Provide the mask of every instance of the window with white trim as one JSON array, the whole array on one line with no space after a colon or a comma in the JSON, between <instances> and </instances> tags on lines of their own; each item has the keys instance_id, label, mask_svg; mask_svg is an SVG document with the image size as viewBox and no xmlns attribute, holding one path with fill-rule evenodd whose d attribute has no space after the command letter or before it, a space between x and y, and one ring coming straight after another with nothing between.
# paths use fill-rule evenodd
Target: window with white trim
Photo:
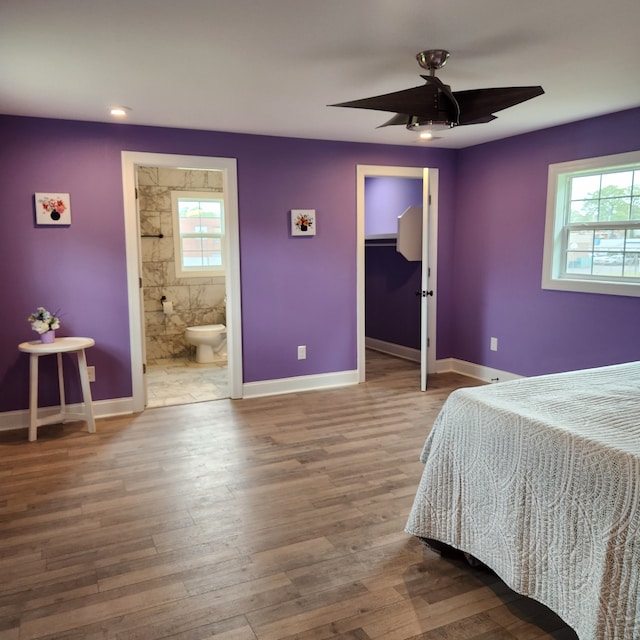
<instances>
[{"instance_id":1,"label":"window with white trim","mask_svg":"<svg viewBox=\"0 0 640 640\"><path fill-rule=\"evenodd\" d=\"M199 192L171 191L172 203L175 255L176 277L203 277L225 275L224 242L225 225L224 218L224 196L213 192Z\"/></svg>"},{"instance_id":2,"label":"window with white trim","mask_svg":"<svg viewBox=\"0 0 640 640\"><path fill-rule=\"evenodd\" d=\"M550 165L549 171L542 285L543 289L555 289L632 296L640 296L640 151L610 156Z\"/></svg>"}]
</instances>

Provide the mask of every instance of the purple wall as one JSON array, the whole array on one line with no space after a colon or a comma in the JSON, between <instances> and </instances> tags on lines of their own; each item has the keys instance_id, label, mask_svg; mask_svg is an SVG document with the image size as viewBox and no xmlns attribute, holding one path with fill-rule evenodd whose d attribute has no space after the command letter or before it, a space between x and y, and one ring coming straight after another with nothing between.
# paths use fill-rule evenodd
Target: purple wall
<instances>
[{"instance_id":1,"label":"purple wall","mask_svg":"<svg viewBox=\"0 0 640 640\"><path fill-rule=\"evenodd\" d=\"M453 329L451 341L454 356L463 360L527 376L636 360L640 360L640 298L542 290L541 285L548 164L631 151L640 149L640 108L465 149L459 155L453 260L454 273L450 311ZM489 351L490 336L498 337L498 352Z\"/></svg>"},{"instance_id":2,"label":"purple wall","mask_svg":"<svg viewBox=\"0 0 640 640\"><path fill-rule=\"evenodd\" d=\"M36 338L25 319L39 304L63 312L63 335L88 335L97 339L87 358L98 370L93 389L95 400L128 397L131 390L120 150L237 158L238 163L244 370L245 382L355 369L356 363L356 164L439 167L440 171L439 197L437 358L451 357L526 375L640 359L640 343L637 339L640 303L636 298L544 291L540 287L548 164L557 162L640 149L640 108L458 151L266 137L198 131L0 116L0 178L5 226L0 235L0 291L2 298L0 345L0 411L24 409L28 403L28 356L17 351L17 343ZM34 227L33 193L49 191L71 193L72 225L68 228ZM318 216L318 235L310 238L290 238L287 215L291 208L315 208ZM42 390L42 403L58 402L53 384ZM79 400L75 376L69 376L70 402ZM297 344L308 344L308 360L296 360ZM499 352L489 352L489 337L499 338ZM51 369L54 358L46 358L42 368Z\"/></svg>"},{"instance_id":3,"label":"purple wall","mask_svg":"<svg viewBox=\"0 0 640 640\"><path fill-rule=\"evenodd\" d=\"M3 196L4 231L0 233L0 261L2 302L0 344L0 411L24 409L28 404L28 357L16 351L19 342L36 339L25 318L39 305L61 310L63 326L58 335L86 335L95 338L96 346L88 351L88 363L96 366L97 381L92 385L94 400L128 397L131 393L121 161L121 150L237 158L238 163L244 375L247 382L355 369L356 365L356 164L440 167L440 238L444 247L451 245L456 151L267 137L198 131L0 116L0 184ZM46 228L34 226L33 193L50 192L71 193L72 225L67 228ZM288 231L288 213L291 208L315 208L319 229L315 237L291 238ZM42 404L58 403L54 384L43 385ZM79 400L75 376L69 376L70 402ZM307 344L307 360L296 360L296 345ZM437 352L444 358L451 351L444 335ZM51 370L53 358L44 358L42 368ZM444 252L441 263L446 266L451 257ZM449 323L444 310L437 322ZM54 379L43 372L42 381Z\"/></svg>"},{"instance_id":4,"label":"purple wall","mask_svg":"<svg viewBox=\"0 0 640 640\"><path fill-rule=\"evenodd\" d=\"M414 294L421 289L421 262L409 262L394 247L366 245L365 250L365 333L367 337L419 350L421 335L420 328L421 314L420 303L422 299Z\"/></svg>"},{"instance_id":5,"label":"purple wall","mask_svg":"<svg viewBox=\"0 0 640 640\"><path fill-rule=\"evenodd\" d=\"M365 237L380 234L397 234L397 219L408 207L422 204L422 179L397 177L371 176L365 178Z\"/></svg>"}]
</instances>

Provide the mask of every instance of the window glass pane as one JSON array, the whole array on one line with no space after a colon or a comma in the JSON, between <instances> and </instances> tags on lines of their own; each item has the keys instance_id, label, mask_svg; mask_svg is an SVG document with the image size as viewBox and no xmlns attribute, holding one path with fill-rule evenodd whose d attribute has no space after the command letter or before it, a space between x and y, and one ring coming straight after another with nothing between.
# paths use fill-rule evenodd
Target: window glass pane
<instances>
[{"instance_id":1,"label":"window glass pane","mask_svg":"<svg viewBox=\"0 0 640 640\"><path fill-rule=\"evenodd\" d=\"M631 220L640 220L640 197L633 197L631 201Z\"/></svg>"},{"instance_id":2,"label":"window glass pane","mask_svg":"<svg viewBox=\"0 0 640 640\"><path fill-rule=\"evenodd\" d=\"M633 186L632 193L635 195L640 195L640 170L636 170L634 173Z\"/></svg>"},{"instance_id":3,"label":"window glass pane","mask_svg":"<svg viewBox=\"0 0 640 640\"><path fill-rule=\"evenodd\" d=\"M197 228L200 226L199 218L184 218L180 217L179 224L180 234L187 234L196 233Z\"/></svg>"},{"instance_id":4,"label":"window glass pane","mask_svg":"<svg viewBox=\"0 0 640 640\"><path fill-rule=\"evenodd\" d=\"M568 237L568 249L571 251L587 251L591 252L593 250L594 240L594 230L570 230Z\"/></svg>"},{"instance_id":5,"label":"window glass pane","mask_svg":"<svg viewBox=\"0 0 640 640\"><path fill-rule=\"evenodd\" d=\"M221 238L202 238L202 247L203 251L210 251L221 252Z\"/></svg>"},{"instance_id":6,"label":"window glass pane","mask_svg":"<svg viewBox=\"0 0 640 640\"><path fill-rule=\"evenodd\" d=\"M601 189L603 193L605 190L610 189L617 191L617 195L630 195L633 177L633 171L627 171L623 172L602 174ZM600 197L605 197L604 192Z\"/></svg>"},{"instance_id":7,"label":"window glass pane","mask_svg":"<svg viewBox=\"0 0 640 640\"><path fill-rule=\"evenodd\" d=\"M183 251L183 266L188 267L201 267L206 266L203 260L202 252L197 252Z\"/></svg>"},{"instance_id":8,"label":"window glass pane","mask_svg":"<svg viewBox=\"0 0 640 640\"><path fill-rule=\"evenodd\" d=\"M594 257L592 274L602 276L621 276L622 274L623 265L622 254L615 255L605 254L604 255L596 253Z\"/></svg>"},{"instance_id":9,"label":"window glass pane","mask_svg":"<svg viewBox=\"0 0 640 640\"><path fill-rule=\"evenodd\" d=\"M607 197L601 198L600 203L598 221L625 221L629 219L631 201L629 197ZM611 193L617 187L608 187L601 190L603 196L607 193Z\"/></svg>"},{"instance_id":10,"label":"window glass pane","mask_svg":"<svg viewBox=\"0 0 640 640\"><path fill-rule=\"evenodd\" d=\"M184 237L181 239L182 245L182 249L183 253L190 252L202 252L202 239L197 237Z\"/></svg>"},{"instance_id":11,"label":"window glass pane","mask_svg":"<svg viewBox=\"0 0 640 640\"><path fill-rule=\"evenodd\" d=\"M628 252L637 251L635 252L640 252L640 229L631 229L627 231L625 241L625 251Z\"/></svg>"},{"instance_id":12,"label":"window glass pane","mask_svg":"<svg viewBox=\"0 0 640 640\"><path fill-rule=\"evenodd\" d=\"M591 175L587 176L575 177L571 179L571 200L578 200L590 198L599 198L600 182L600 175Z\"/></svg>"},{"instance_id":13,"label":"window glass pane","mask_svg":"<svg viewBox=\"0 0 640 640\"><path fill-rule=\"evenodd\" d=\"M625 230L600 230L595 233L595 238L594 242L596 251L621 251L624 249L625 237Z\"/></svg>"},{"instance_id":14,"label":"window glass pane","mask_svg":"<svg viewBox=\"0 0 640 640\"><path fill-rule=\"evenodd\" d=\"M222 266L222 255L218 252L212 251L203 253L203 260L207 266Z\"/></svg>"},{"instance_id":15,"label":"window glass pane","mask_svg":"<svg viewBox=\"0 0 640 640\"><path fill-rule=\"evenodd\" d=\"M640 277L640 252L635 251L625 254L624 263L624 277L633 277L635 278Z\"/></svg>"},{"instance_id":16,"label":"window glass pane","mask_svg":"<svg viewBox=\"0 0 640 640\"><path fill-rule=\"evenodd\" d=\"M567 259L565 269L566 273L571 274L590 274L592 265L592 252L587 252L569 251L567 254Z\"/></svg>"},{"instance_id":17,"label":"window glass pane","mask_svg":"<svg viewBox=\"0 0 640 640\"><path fill-rule=\"evenodd\" d=\"M592 222L598 219L599 200L595 199L596 200L576 200L571 202L569 223Z\"/></svg>"}]
</instances>

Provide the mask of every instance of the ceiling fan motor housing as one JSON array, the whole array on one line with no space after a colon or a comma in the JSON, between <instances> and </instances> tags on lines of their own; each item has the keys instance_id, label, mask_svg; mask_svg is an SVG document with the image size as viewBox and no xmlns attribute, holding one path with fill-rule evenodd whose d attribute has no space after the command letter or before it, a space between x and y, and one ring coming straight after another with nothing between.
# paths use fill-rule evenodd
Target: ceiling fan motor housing
<instances>
[{"instance_id":1,"label":"ceiling fan motor housing","mask_svg":"<svg viewBox=\"0 0 640 640\"><path fill-rule=\"evenodd\" d=\"M448 96L438 88L433 87L434 90L432 96L431 104L425 105L425 109L421 111L418 115L411 115L407 123L406 128L412 131L418 131L426 129L437 130L441 130L450 129L459 123L450 115L455 112L455 108Z\"/></svg>"}]
</instances>

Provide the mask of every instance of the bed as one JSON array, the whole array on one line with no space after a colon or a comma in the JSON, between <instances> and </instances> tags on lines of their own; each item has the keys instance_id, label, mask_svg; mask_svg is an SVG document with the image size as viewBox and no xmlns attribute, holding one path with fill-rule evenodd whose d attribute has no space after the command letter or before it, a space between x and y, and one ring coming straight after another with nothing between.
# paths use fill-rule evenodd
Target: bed
<instances>
[{"instance_id":1,"label":"bed","mask_svg":"<svg viewBox=\"0 0 640 640\"><path fill-rule=\"evenodd\" d=\"M453 391L445 402L424 445L421 458L425 466L406 527L408 533L421 538L439 541L473 556L493 570L513 590L545 604L575 630L580 640L628 640L640 637L640 362L529 378Z\"/></svg>"}]
</instances>

